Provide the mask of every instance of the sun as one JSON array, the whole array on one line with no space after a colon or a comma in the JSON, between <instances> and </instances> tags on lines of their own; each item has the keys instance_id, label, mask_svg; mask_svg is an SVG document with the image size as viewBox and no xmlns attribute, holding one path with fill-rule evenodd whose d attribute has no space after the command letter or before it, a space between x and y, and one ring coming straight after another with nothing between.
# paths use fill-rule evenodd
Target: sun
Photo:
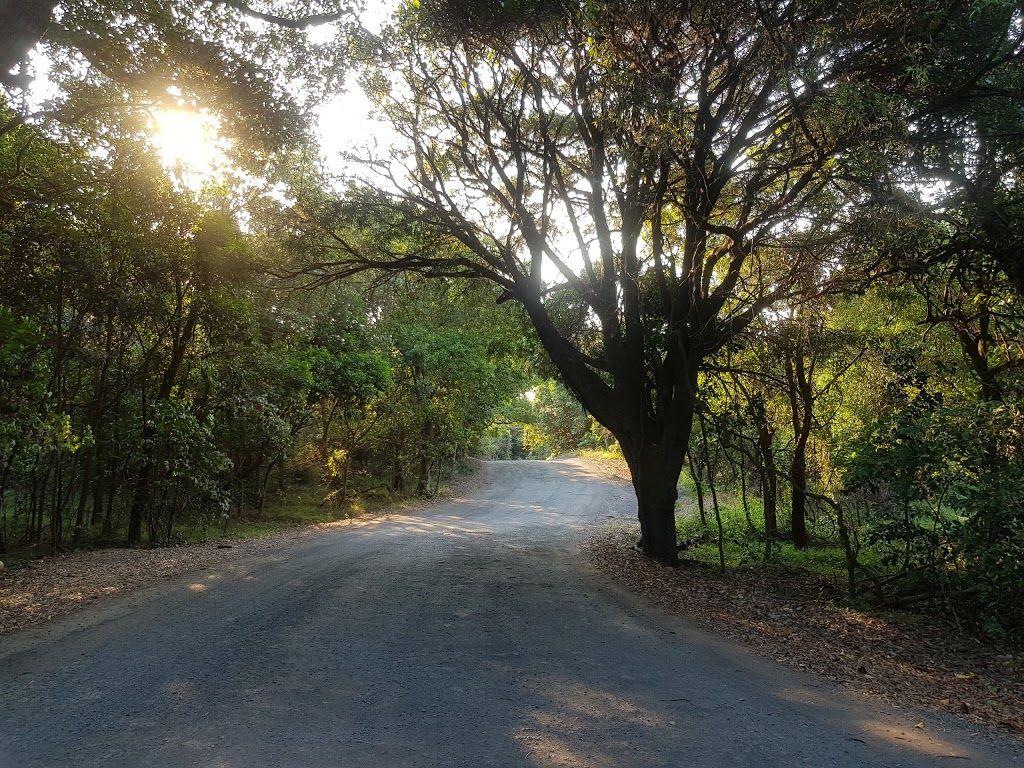
<instances>
[{"instance_id":1,"label":"sun","mask_svg":"<svg viewBox=\"0 0 1024 768\"><path fill-rule=\"evenodd\" d=\"M210 178L224 161L224 157L216 119L206 110L181 108L155 109L151 114L152 119L151 138L159 153L162 164L169 169L180 170L190 175Z\"/></svg>"}]
</instances>

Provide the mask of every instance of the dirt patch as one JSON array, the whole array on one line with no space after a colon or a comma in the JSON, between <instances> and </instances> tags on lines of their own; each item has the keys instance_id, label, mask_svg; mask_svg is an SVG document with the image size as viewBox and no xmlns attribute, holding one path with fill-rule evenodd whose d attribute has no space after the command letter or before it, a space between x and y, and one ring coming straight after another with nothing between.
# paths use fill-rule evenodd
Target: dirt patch
<instances>
[{"instance_id":1,"label":"dirt patch","mask_svg":"<svg viewBox=\"0 0 1024 768\"><path fill-rule=\"evenodd\" d=\"M979 642L941 620L910 614L871 616L829 602L831 586L814 574L773 573L762 569L732 570L724 574L712 566L688 562L676 568L665 567L643 556L633 547L638 531L620 526L601 531L585 545L590 561L602 572L667 609L744 645L754 652L817 675L846 688L919 710L948 713L1019 736L1024 735L1024 655Z\"/></svg>"},{"instance_id":2,"label":"dirt patch","mask_svg":"<svg viewBox=\"0 0 1024 768\"><path fill-rule=\"evenodd\" d=\"M194 571L210 568L236 559L271 550L286 542L309 534L309 529L299 529L259 538L158 549L124 549L74 553L27 562L20 567L7 570L0 578L0 635L65 615L103 598L119 595Z\"/></svg>"}]
</instances>

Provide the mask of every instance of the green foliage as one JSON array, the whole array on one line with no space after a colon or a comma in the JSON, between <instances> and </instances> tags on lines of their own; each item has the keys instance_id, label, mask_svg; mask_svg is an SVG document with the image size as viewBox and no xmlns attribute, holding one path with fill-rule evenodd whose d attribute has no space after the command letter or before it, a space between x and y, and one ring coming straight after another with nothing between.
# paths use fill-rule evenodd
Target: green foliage
<instances>
[{"instance_id":1,"label":"green foliage","mask_svg":"<svg viewBox=\"0 0 1024 768\"><path fill-rule=\"evenodd\" d=\"M1021 265L1024 93L1019 8L1009 0L949 4L792 5L771 20L748 5L435 1L403 7L382 71L366 73L384 112L417 142L399 161L416 164L403 200L393 200L395 181L338 199L308 146L306 115L356 57L383 43L362 38L341 1L335 42L323 46L281 18L250 24L236 3L74 2L62 4L44 42L51 99L37 108L0 74L0 328L0 547L59 549L115 539L157 545L185 538L345 516L369 505L436 493L469 452L510 459L619 448L589 412L616 429L633 463L669 489L688 450L694 477L683 507L704 495L704 514L688 508L678 530L692 557L736 565L781 563L832 575L845 567L849 584L883 605L948 606L996 636L1024 632L1024 556ZM146 130L150 110L169 106L209 110L220 120L234 172L198 192L159 165ZM673 560L671 508L657 510L660 558ZM321 7L297 1L279 6L298 18ZM300 293L269 274L291 274L307 281ZM807 549L794 548L801 514L807 525Z\"/></svg>"},{"instance_id":2,"label":"green foliage","mask_svg":"<svg viewBox=\"0 0 1024 768\"><path fill-rule=\"evenodd\" d=\"M1019 494L1024 480L1024 417L1016 405L984 405L971 407L908 408L878 422L849 453L846 479L848 490L862 494L872 512L865 533L868 542L883 552L881 563L891 572L911 574L920 581L939 583L954 602L962 595L979 595L968 603L978 622L994 632L1020 633L1024 628L1024 505Z\"/></svg>"},{"instance_id":3,"label":"green foliage","mask_svg":"<svg viewBox=\"0 0 1024 768\"><path fill-rule=\"evenodd\" d=\"M533 405L536 412L536 423L538 438L555 454L576 451L590 437L592 428L595 423L578 402L562 385L552 379L539 384L533 389L534 395Z\"/></svg>"},{"instance_id":4,"label":"green foliage","mask_svg":"<svg viewBox=\"0 0 1024 768\"><path fill-rule=\"evenodd\" d=\"M530 458L545 458L545 455L538 455L526 446L524 436L524 429L522 425L493 424L487 429L475 448L474 453L481 458L488 460L514 460Z\"/></svg>"},{"instance_id":5,"label":"green foliage","mask_svg":"<svg viewBox=\"0 0 1024 768\"><path fill-rule=\"evenodd\" d=\"M733 568L770 566L779 569L795 569L820 575L832 583L839 583L845 566L843 551L837 543L821 542L803 551L786 541L773 542L771 559L767 564L764 557L765 544L760 504L745 511L741 503L730 495L721 506L721 515L725 537L724 549L727 566ZM704 527L694 510L689 510L677 519L678 538L686 547L683 558L715 566L720 563L716 535ZM748 522L748 511L754 524Z\"/></svg>"},{"instance_id":6,"label":"green foliage","mask_svg":"<svg viewBox=\"0 0 1024 768\"><path fill-rule=\"evenodd\" d=\"M153 430L141 446L142 455L148 460L155 460L162 470L159 481L164 499L173 499L173 503L150 510L155 525L161 514L168 520L183 507L204 512L225 513L229 501L220 487L219 479L230 466L230 459L215 446L211 421L201 422L185 402L158 402L151 417Z\"/></svg>"},{"instance_id":7,"label":"green foliage","mask_svg":"<svg viewBox=\"0 0 1024 768\"><path fill-rule=\"evenodd\" d=\"M12 451L21 441L23 431L32 429L32 424L38 424L46 402L46 372L45 359L41 347L41 335L37 326L28 320L15 318L11 309L0 305L0 462L5 463L11 459Z\"/></svg>"},{"instance_id":8,"label":"green foliage","mask_svg":"<svg viewBox=\"0 0 1024 768\"><path fill-rule=\"evenodd\" d=\"M622 458L613 436L585 411L573 395L557 380L547 379L535 382L528 392L496 412L497 422L488 429L486 441L479 446L480 456L503 459L540 458L576 453L585 450L615 458Z\"/></svg>"}]
</instances>

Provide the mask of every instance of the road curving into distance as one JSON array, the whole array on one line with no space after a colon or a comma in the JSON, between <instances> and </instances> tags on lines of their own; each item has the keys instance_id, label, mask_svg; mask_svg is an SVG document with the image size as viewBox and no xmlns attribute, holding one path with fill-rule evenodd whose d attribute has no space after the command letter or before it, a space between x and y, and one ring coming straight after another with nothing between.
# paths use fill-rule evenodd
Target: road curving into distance
<instances>
[{"instance_id":1,"label":"road curving into distance","mask_svg":"<svg viewBox=\"0 0 1024 768\"><path fill-rule=\"evenodd\" d=\"M590 525L635 518L632 490L583 460L487 463L474 492L417 513L372 518L291 543L276 551L83 609L70 617L0 639L0 768L122 766L245 768L507 767L672 768L787 767L1007 766L1024 764L1013 745L931 717L922 729L915 714L864 701L738 649L728 642L661 613L585 568L575 545Z\"/></svg>"}]
</instances>

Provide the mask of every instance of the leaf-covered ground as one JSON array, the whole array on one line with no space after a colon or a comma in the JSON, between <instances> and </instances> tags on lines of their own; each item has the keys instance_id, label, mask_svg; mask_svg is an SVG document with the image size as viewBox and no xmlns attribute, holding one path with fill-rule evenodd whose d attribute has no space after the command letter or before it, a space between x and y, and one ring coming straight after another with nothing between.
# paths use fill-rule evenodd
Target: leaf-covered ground
<instances>
[{"instance_id":1,"label":"leaf-covered ground","mask_svg":"<svg viewBox=\"0 0 1024 768\"><path fill-rule=\"evenodd\" d=\"M1024 658L961 633L940 619L901 613L875 617L833 604L818 575L755 569L731 570L724 574L714 567L688 561L676 568L662 566L640 554L634 547L638 531L620 526L602 531L586 544L590 562L613 579L667 609L742 644L757 653L820 676L841 686L918 710L948 713L1016 735L1024 737Z\"/></svg>"},{"instance_id":2,"label":"leaf-covered ground","mask_svg":"<svg viewBox=\"0 0 1024 768\"><path fill-rule=\"evenodd\" d=\"M299 529L256 539L234 540L220 544L216 542L160 549L116 549L81 552L31 561L0 574L0 635L65 615L102 598L122 594L188 573L213 567L232 560L271 550L285 541L309 534L313 529Z\"/></svg>"}]
</instances>

